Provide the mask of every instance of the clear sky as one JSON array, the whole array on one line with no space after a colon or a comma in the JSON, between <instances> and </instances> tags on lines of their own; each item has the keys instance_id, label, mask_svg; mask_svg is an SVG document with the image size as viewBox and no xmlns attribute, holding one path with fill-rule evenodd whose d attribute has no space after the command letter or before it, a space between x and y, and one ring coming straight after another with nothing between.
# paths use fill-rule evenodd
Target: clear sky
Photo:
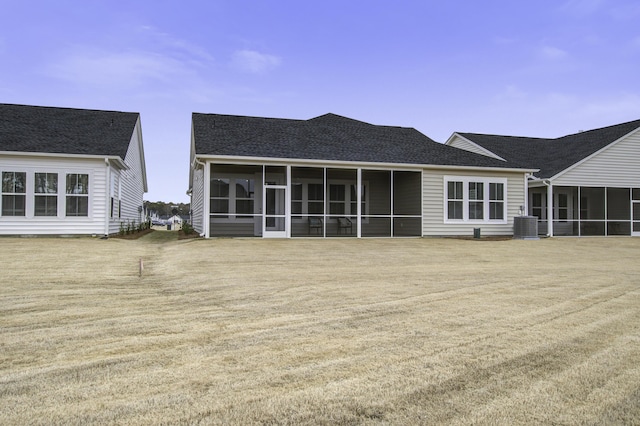
<instances>
[{"instance_id":1,"label":"clear sky","mask_svg":"<svg viewBox=\"0 0 640 426\"><path fill-rule=\"evenodd\" d=\"M640 2L636 0L468 0L379 1L375 0L171 0L39 0L0 0L0 103L10 103L141 112L149 188L145 200L187 202L191 113L198 112L306 119L330 112L375 124L413 127L442 143L455 131L549 137L640 119Z\"/></svg>"}]
</instances>

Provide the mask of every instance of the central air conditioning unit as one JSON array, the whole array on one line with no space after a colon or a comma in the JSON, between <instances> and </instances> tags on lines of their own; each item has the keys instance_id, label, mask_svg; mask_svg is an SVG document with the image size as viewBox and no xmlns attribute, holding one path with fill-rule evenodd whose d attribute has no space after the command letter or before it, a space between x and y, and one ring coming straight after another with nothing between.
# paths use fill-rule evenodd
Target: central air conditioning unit
<instances>
[{"instance_id":1,"label":"central air conditioning unit","mask_svg":"<svg viewBox=\"0 0 640 426\"><path fill-rule=\"evenodd\" d=\"M538 217L534 216L515 216L514 219L514 232L513 239L534 240L539 240L538 231Z\"/></svg>"}]
</instances>

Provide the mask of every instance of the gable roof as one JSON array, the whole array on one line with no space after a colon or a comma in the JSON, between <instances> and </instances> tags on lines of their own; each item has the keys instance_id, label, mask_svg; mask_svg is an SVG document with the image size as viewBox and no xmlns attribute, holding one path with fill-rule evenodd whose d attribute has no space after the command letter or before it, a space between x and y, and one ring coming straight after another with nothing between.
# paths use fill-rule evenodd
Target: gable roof
<instances>
[{"instance_id":1,"label":"gable roof","mask_svg":"<svg viewBox=\"0 0 640 426\"><path fill-rule=\"evenodd\" d=\"M194 113L192 119L195 156L231 156L315 160L433 165L510 168L505 162L438 143L413 128L374 125L333 114L327 114L307 120L286 119Z\"/></svg>"},{"instance_id":2,"label":"gable roof","mask_svg":"<svg viewBox=\"0 0 640 426\"><path fill-rule=\"evenodd\" d=\"M536 168L540 169L536 176L542 179L551 178L577 163L634 131L640 128L640 119L630 122L577 133L553 139L494 135L470 133L456 133L464 138L486 149L517 167Z\"/></svg>"},{"instance_id":3,"label":"gable roof","mask_svg":"<svg viewBox=\"0 0 640 426\"><path fill-rule=\"evenodd\" d=\"M68 154L98 156L117 156L124 160L139 116L137 113L36 106L0 104L0 151L13 152Z\"/></svg>"}]
</instances>

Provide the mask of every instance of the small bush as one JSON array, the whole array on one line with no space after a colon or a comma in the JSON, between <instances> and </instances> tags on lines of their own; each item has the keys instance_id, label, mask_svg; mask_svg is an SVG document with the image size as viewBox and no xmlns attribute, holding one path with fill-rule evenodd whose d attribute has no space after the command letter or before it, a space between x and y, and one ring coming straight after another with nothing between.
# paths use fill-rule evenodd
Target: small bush
<instances>
[{"instance_id":1,"label":"small bush","mask_svg":"<svg viewBox=\"0 0 640 426\"><path fill-rule=\"evenodd\" d=\"M182 226L182 230L184 233L184 234L188 235L192 234L194 230L192 226L192 225L187 222L183 222Z\"/></svg>"}]
</instances>

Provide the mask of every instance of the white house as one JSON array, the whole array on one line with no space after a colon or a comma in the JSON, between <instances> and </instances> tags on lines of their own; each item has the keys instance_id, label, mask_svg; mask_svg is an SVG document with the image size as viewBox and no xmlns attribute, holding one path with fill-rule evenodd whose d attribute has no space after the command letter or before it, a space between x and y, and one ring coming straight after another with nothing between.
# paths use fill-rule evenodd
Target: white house
<instances>
[{"instance_id":1,"label":"white house","mask_svg":"<svg viewBox=\"0 0 640 426\"><path fill-rule=\"evenodd\" d=\"M526 203L526 175L536 169L511 165L501 160L440 144L412 128L375 125L332 114L301 120L194 113L192 117L191 160L188 192L191 196L192 222L195 230L205 237L224 236L296 237L401 237L473 235L474 228L481 228L483 235L513 235L513 219Z\"/></svg>"},{"instance_id":2,"label":"white house","mask_svg":"<svg viewBox=\"0 0 640 426\"><path fill-rule=\"evenodd\" d=\"M2 181L0 201L0 235L106 235L118 233L121 222L140 222L144 220L143 195L148 190L140 118L138 113L5 104L0 104L0 174Z\"/></svg>"},{"instance_id":3,"label":"white house","mask_svg":"<svg viewBox=\"0 0 640 426\"><path fill-rule=\"evenodd\" d=\"M447 141L448 145L484 155L517 167L535 168L539 170L528 177L528 214L539 217L539 232L551 236L640 236L640 120L629 122L569 135L554 139L550 139L455 132Z\"/></svg>"}]
</instances>

